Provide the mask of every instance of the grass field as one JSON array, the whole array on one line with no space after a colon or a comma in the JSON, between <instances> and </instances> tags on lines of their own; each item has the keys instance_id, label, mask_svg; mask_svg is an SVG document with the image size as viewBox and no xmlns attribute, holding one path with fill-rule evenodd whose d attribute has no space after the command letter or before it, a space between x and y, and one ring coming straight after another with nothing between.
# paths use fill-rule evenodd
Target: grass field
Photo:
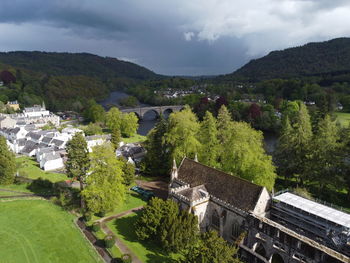
<instances>
[{"instance_id":1,"label":"grass field","mask_svg":"<svg viewBox=\"0 0 350 263\"><path fill-rule=\"evenodd\" d=\"M140 241L138 240L134 230L134 225L138 217L137 213L133 213L128 215L111 221L106 224L113 232L117 236L127 245L129 249L133 251L138 257L142 261L146 263L169 263L176 262L175 260L181 256L178 254L164 254L164 251L160 249L160 247L153 243Z\"/></svg>"},{"instance_id":2,"label":"grass field","mask_svg":"<svg viewBox=\"0 0 350 263\"><path fill-rule=\"evenodd\" d=\"M134 192L130 191L128 191L126 195L126 199L124 203L120 206L114 210L105 214L105 217L116 214L141 206L145 205L148 203L146 201L142 199L140 195ZM92 224L95 221L101 218L95 215L94 215L88 224Z\"/></svg>"},{"instance_id":3,"label":"grass field","mask_svg":"<svg viewBox=\"0 0 350 263\"><path fill-rule=\"evenodd\" d=\"M339 123L340 123L342 127L348 127L350 122L350 113L339 112L335 112L335 114L337 117L337 121L339 121Z\"/></svg>"},{"instance_id":4,"label":"grass field","mask_svg":"<svg viewBox=\"0 0 350 263\"><path fill-rule=\"evenodd\" d=\"M37 162L32 158L26 156L22 156L17 158L16 157L16 162L19 167L19 169L18 170L21 176L30 178L31 179L36 179L40 177L44 179L48 179L52 182L64 181L68 179L68 178L65 174L50 172L46 172L41 169L40 168Z\"/></svg>"},{"instance_id":5,"label":"grass field","mask_svg":"<svg viewBox=\"0 0 350 263\"><path fill-rule=\"evenodd\" d=\"M138 135L140 134L135 134L135 135L129 138L124 138L123 136L122 140L123 142L128 143L143 142L146 140L146 136Z\"/></svg>"},{"instance_id":6,"label":"grass field","mask_svg":"<svg viewBox=\"0 0 350 263\"><path fill-rule=\"evenodd\" d=\"M58 207L47 201L41 200L17 200L15 201L0 202L0 235L1 253L0 262L39 263L44 262L74 262L78 263L95 262L103 262L73 222L74 217L70 214Z\"/></svg>"}]
</instances>

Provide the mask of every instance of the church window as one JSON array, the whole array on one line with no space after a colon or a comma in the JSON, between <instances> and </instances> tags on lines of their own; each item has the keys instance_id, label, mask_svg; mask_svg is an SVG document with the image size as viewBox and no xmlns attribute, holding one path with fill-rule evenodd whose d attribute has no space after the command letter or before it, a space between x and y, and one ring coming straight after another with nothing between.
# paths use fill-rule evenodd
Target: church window
<instances>
[{"instance_id":1,"label":"church window","mask_svg":"<svg viewBox=\"0 0 350 263\"><path fill-rule=\"evenodd\" d=\"M232 236L234 237L238 237L240 233L240 224L236 221L234 221L232 225Z\"/></svg>"},{"instance_id":2,"label":"church window","mask_svg":"<svg viewBox=\"0 0 350 263\"><path fill-rule=\"evenodd\" d=\"M216 210L215 209L212 215L212 219L211 217L212 221L211 219L212 226L217 227L215 228L220 228L220 219L218 214Z\"/></svg>"}]
</instances>

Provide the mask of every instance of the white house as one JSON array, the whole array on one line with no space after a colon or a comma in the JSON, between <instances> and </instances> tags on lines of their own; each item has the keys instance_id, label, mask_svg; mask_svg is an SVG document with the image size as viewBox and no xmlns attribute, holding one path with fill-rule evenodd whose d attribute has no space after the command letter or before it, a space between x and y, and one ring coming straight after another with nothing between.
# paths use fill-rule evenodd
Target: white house
<instances>
[{"instance_id":1,"label":"white house","mask_svg":"<svg viewBox=\"0 0 350 263\"><path fill-rule=\"evenodd\" d=\"M89 152L92 152L92 148L98 145L101 145L107 142L109 138L109 136L107 135L94 135L92 136L87 136L85 137L87 144Z\"/></svg>"},{"instance_id":2,"label":"white house","mask_svg":"<svg viewBox=\"0 0 350 263\"><path fill-rule=\"evenodd\" d=\"M55 152L51 152L51 153L46 154L40 162L40 168L41 168L45 171L57 170L60 169L64 168L64 163L59 153Z\"/></svg>"},{"instance_id":3,"label":"white house","mask_svg":"<svg viewBox=\"0 0 350 263\"><path fill-rule=\"evenodd\" d=\"M50 114L51 113L47 110L46 109L44 103L43 106L37 105L32 106L34 107L28 107L24 108L23 113L25 117L40 117L49 116Z\"/></svg>"}]
</instances>

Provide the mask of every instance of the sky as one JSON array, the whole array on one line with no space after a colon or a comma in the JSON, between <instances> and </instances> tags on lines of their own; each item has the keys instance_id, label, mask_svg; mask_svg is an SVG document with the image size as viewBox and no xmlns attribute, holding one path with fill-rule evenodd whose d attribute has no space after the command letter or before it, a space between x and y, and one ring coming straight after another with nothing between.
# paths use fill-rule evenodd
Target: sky
<instances>
[{"instance_id":1,"label":"sky","mask_svg":"<svg viewBox=\"0 0 350 263\"><path fill-rule=\"evenodd\" d=\"M302 45L309 42L323 41L339 37L350 37L350 0L344 0L141 0L0 0L0 51L31 50L65 52L87 52L103 56L115 57L142 65L160 74L171 75L212 75L230 73L242 66L250 60L266 55L271 51Z\"/></svg>"}]
</instances>

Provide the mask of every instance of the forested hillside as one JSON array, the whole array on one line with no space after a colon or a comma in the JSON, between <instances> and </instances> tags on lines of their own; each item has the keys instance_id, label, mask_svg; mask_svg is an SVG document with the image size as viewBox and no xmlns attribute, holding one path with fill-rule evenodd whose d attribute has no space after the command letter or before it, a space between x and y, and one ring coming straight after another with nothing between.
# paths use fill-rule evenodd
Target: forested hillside
<instances>
[{"instance_id":1,"label":"forested hillside","mask_svg":"<svg viewBox=\"0 0 350 263\"><path fill-rule=\"evenodd\" d=\"M95 77L104 80L111 78L116 78L120 77L143 80L157 77L157 74L141 66L128 62L109 57L101 57L96 55L85 53L67 53L45 52L39 52L17 51L15 52L0 52L0 62L15 67L41 72L52 75L83 75L91 77Z\"/></svg>"},{"instance_id":2,"label":"forested hillside","mask_svg":"<svg viewBox=\"0 0 350 263\"><path fill-rule=\"evenodd\" d=\"M328 41L316 43L311 43L298 47L290 48L280 51L274 51L263 57L251 61L233 73L218 78L227 80L232 79L245 79L251 81L257 81L276 78L289 78L306 76L330 74L334 75L350 73L350 38L339 38Z\"/></svg>"},{"instance_id":3,"label":"forested hillside","mask_svg":"<svg viewBox=\"0 0 350 263\"><path fill-rule=\"evenodd\" d=\"M27 52L22 51L16 52L0 53L0 81L4 81L4 85L0 90L0 101L5 103L9 100L18 100L22 106L45 102L49 109L54 111L61 110L74 110L79 111L83 109L87 101L92 98L96 100L102 99L108 95L110 90L120 89L124 89L143 81L148 80L158 79L163 77L147 69L132 63L119 60L115 58L106 58L95 55L84 53L60 53L38 52Z\"/></svg>"}]
</instances>

